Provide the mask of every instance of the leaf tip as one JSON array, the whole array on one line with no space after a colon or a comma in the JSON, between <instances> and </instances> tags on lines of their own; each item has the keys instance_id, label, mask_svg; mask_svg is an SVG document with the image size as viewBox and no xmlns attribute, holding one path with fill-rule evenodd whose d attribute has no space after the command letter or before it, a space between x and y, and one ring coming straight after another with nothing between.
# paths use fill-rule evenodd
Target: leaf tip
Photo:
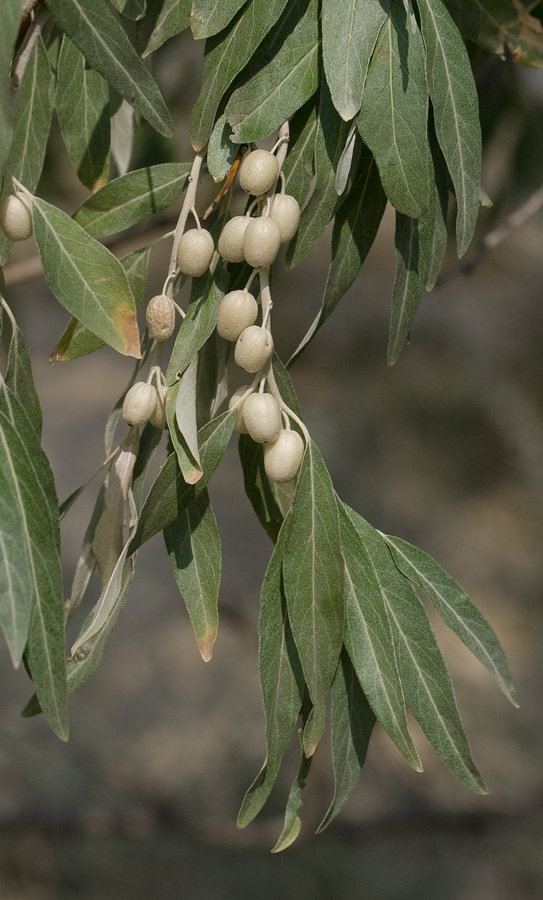
<instances>
[{"instance_id":1,"label":"leaf tip","mask_svg":"<svg viewBox=\"0 0 543 900\"><path fill-rule=\"evenodd\" d=\"M201 467L197 467L191 471L184 474L184 479L187 484L193 485L197 483L202 477L203 471Z\"/></svg>"},{"instance_id":2,"label":"leaf tip","mask_svg":"<svg viewBox=\"0 0 543 900\"><path fill-rule=\"evenodd\" d=\"M208 662L212 659L213 651L213 647L216 640L218 630L218 626L217 626L197 641L200 653L204 662Z\"/></svg>"}]
</instances>

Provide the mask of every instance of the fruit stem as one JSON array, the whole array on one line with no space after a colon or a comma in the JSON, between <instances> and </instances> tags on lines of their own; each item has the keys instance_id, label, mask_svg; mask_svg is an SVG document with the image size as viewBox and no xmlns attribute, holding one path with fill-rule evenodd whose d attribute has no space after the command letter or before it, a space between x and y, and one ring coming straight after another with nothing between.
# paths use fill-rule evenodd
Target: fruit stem
<instances>
[{"instance_id":1,"label":"fruit stem","mask_svg":"<svg viewBox=\"0 0 543 900\"><path fill-rule=\"evenodd\" d=\"M168 273L164 285L162 293L173 299L173 285L177 271L177 253L180 240L184 230L189 213L195 206L197 186L201 167L207 151L207 147L197 152L193 163L189 177L189 181L184 201L175 230Z\"/></svg>"}]
</instances>

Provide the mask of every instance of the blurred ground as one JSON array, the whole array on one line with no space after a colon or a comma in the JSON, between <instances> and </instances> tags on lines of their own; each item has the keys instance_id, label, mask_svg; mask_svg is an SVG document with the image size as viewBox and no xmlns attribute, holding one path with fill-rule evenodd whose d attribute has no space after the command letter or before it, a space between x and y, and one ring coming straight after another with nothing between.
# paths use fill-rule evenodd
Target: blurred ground
<instances>
[{"instance_id":1,"label":"blurred ground","mask_svg":"<svg viewBox=\"0 0 543 900\"><path fill-rule=\"evenodd\" d=\"M0 739L0 895L3 900L99 900L184 897L196 900L292 897L391 900L524 900L543 895L543 718L541 714L543 471L542 365L543 222L534 220L515 233L468 278L461 276L422 298L409 345L394 369L386 368L389 297L394 274L393 217L387 213L378 240L355 285L291 372L308 427L323 453L339 494L381 530L404 537L427 550L463 585L493 625L507 652L519 693L520 711L510 707L485 671L437 620L435 627L455 683L461 712L490 795L479 798L455 782L414 725L414 734L426 771L422 776L411 771L383 732L375 731L361 783L335 824L323 836L312 836L333 794L327 747L319 748L306 792L302 835L295 847L276 858L268 853L281 828L280 817L297 762L291 754L279 785L258 820L242 833L235 830L236 811L264 756L263 723L258 686L256 629L259 586L272 548L244 496L234 440L212 483L211 493L223 541L224 559L220 630L213 660L206 666L201 660L159 536L142 548L131 596L98 673L71 698L71 742L61 745L41 719L21 720L18 713L30 694L25 672L14 672L3 652ZM46 360L68 318L39 279L7 294L28 342L44 412L44 445L52 463L62 500L101 463L103 424L131 372L131 364L108 349L74 363L51 367ZM297 269L274 279L274 334L281 358L288 359L320 304L328 262L329 233ZM66 518L63 536L68 587L95 495L91 488ZM160 289L167 257L161 250L155 254L148 295ZM49 170L68 168L57 140ZM71 211L79 200L67 194L62 201ZM179 158L189 158L183 131Z\"/></svg>"}]
</instances>

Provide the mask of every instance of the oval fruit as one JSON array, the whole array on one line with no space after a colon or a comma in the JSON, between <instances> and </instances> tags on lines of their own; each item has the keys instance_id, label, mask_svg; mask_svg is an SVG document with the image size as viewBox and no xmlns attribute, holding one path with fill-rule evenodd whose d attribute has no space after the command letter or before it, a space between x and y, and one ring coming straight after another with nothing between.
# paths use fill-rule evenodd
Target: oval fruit
<instances>
[{"instance_id":1,"label":"oval fruit","mask_svg":"<svg viewBox=\"0 0 543 900\"><path fill-rule=\"evenodd\" d=\"M274 198L270 216L278 225L281 233L281 243L289 241L293 238L298 228L300 217L300 208L296 199L290 195L282 194L276 194Z\"/></svg>"},{"instance_id":2,"label":"oval fruit","mask_svg":"<svg viewBox=\"0 0 543 900\"><path fill-rule=\"evenodd\" d=\"M275 441L281 429L281 414L279 405L273 396L268 393L252 393L245 401L243 405L243 420L248 433L257 443L265 443Z\"/></svg>"},{"instance_id":3,"label":"oval fruit","mask_svg":"<svg viewBox=\"0 0 543 900\"><path fill-rule=\"evenodd\" d=\"M177 258L178 264L181 272L192 277L198 277L204 274L210 266L214 251L214 243L210 232L204 229L190 229L183 234L178 245Z\"/></svg>"},{"instance_id":4,"label":"oval fruit","mask_svg":"<svg viewBox=\"0 0 543 900\"><path fill-rule=\"evenodd\" d=\"M157 403L157 395L156 388L152 385L142 382L136 382L129 390L125 396L122 408L122 416L127 423L132 426L142 426L148 421L155 411Z\"/></svg>"},{"instance_id":5,"label":"oval fruit","mask_svg":"<svg viewBox=\"0 0 543 900\"><path fill-rule=\"evenodd\" d=\"M268 361L273 351L273 339L271 333L266 329L260 326L252 325L245 329L241 334L237 341L234 356L236 364L249 373L255 373L261 369Z\"/></svg>"},{"instance_id":6,"label":"oval fruit","mask_svg":"<svg viewBox=\"0 0 543 900\"><path fill-rule=\"evenodd\" d=\"M175 325L175 307L172 300L167 296L163 294L153 297L149 302L146 311L146 321L150 336L155 340L161 342L165 341L172 335Z\"/></svg>"},{"instance_id":7,"label":"oval fruit","mask_svg":"<svg viewBox=\"0 0 543 900\"><path fill-rule=\"evenodd\" d=\"M253 295L245 290L235 290L225 295L221 301L217 314L217 330L220 336L231 341L236 341L247 327L254 325L258 314L258 305Z\"/></svg>"},{"instance_id":8,"label":"oval fruit","mask_svg":"<svg viewBox=\"0 0 543 900\"><path fill-rule=\"evenodd\" d=\"M244 261L243 240L246 228L252 219L248 216L235 216L227 222L221 232L218 242L218 252L227 262L238 263Z\"/></svg>"},{"instance_id":9,"label":"oval fruit","mask_svg":"<svg viewBox=\"0 0 543 900\"><path fill-rule=\"evenodd\" d=\"M264 464L266 473L271 481L277 483L284 483L293 479L299 470L305 449L304 441L298 433L292 430L282 429L275 440L267 444L264 449Z\"/></svg>"},{"instance_id":10,"label":"oval fruit","mask_svg":"<svg viewBox=\"0 0 543 900\"><path fill-rule=\"evenodd\" d=\"M33 226L31 212L26 198L20 193L15 193L4 198L0 205L0 224L7 238L11 241L15 242L25 240L31 236L33 232Z\"/></svg>"},{"instance_id":11,"label":"oval fruit","mask_svg":"<svg viewBox=\"0 0 543 900\"><path fill-rule=\"evenodd\" d=\"M260 217L251 219L245 231L243 242L244 257L248 264L256 268L266 267L272 264L276 257L281 243L281 232L277 223L269 217Z\"/></svg>"},{"instance_id":12,"label":"oval fruit","mask_svg":"<svg viewBox=\"0 0 543 900\"><path fill-rule=\"evenodd\" d=\"M258 149L251 152L244 157L239 170L239 182L241 187L248 193L256 196L260 196L268 191L276 181L279 173L279 164L277 158L270 152L262 149Z\"/></svg>"}]
</instances>

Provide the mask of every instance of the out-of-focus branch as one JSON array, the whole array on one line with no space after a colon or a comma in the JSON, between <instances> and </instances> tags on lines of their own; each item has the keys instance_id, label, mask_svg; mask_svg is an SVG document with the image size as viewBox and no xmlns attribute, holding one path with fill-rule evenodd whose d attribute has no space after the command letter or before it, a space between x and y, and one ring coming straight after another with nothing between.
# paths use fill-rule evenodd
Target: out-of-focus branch
<instances>
[{"instance_id":1,"label":"out-of-focus branch","mask_svg":"<svg viewBox=\"0 0 543 900\"><path fill-rule=\"evenodd\" d=\"M537 213L543 206L543 187L541 185L521 207L507 217L505 221L485 236L474 251L463 261L446 272L437 279L436 288L460 274L469 275L480 263L484 257L505 239L515 230L525 224L527 220Z\"/></svg>"}]
</instances>

